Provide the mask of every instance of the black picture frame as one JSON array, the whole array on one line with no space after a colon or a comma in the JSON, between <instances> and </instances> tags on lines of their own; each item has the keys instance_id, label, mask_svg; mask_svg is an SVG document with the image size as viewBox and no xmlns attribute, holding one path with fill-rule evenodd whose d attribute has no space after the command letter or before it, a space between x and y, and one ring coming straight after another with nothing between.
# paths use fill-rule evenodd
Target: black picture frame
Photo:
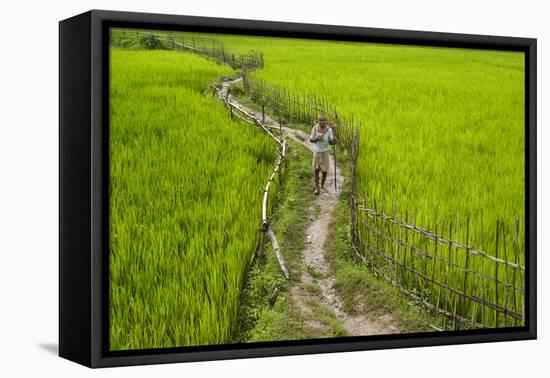
<instances>
[{"instance_id":1,"label":"black picture frame","mask_svg":"<svg viewBox=\"0 0 550 378\"><path fill-rule=\"evenodd\" d=\"M92 368L102 367L289 355L379 349L535 339L537 332L536 303L536 76L537 39L338 26L171 15L93 10L59 22L59 277L59 356ZM484 49L525 52L525 164L526 280L525 327L427 333L383 335L312 340L123 351L108 351L108 265L109 256L108 233L109 128L108 123L109 90L108 65L108 31L110 27L124 27L181 31L196 31L248 35L274 36Z\"/></svg>"}]
</instances>

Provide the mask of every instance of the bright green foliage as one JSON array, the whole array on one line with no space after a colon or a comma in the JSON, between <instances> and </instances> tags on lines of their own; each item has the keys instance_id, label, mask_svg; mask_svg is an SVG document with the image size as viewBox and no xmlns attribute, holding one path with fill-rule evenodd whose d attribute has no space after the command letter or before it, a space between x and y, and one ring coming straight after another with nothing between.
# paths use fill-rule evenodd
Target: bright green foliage
<instances>
[{"instance_id":1,"label":"bright green foliage","mask_svg":"<svg viewBox=\"0 0 550 378\"><path fill-rule=\"evenodd\" d=\"M264 53L265 69L254 72L252 76L301 96L313 93L336 106L340 114L360 125L361 142L356 176L358 193L368 206L392 215L399 218L504 259L524 265L525 144L524 129L524 53L480 50L350 43L323 41L216 36L225 41L229 47L244 49L254 47ZM471 274L466 279L463 269L453 269L435 272L435 279L443 280L456 289L481 297L520 313L523 299L519 293L512 294L510 288ZM495 313L489 308L458 301L457 312L470 320L472 311L476 320L490 326L517 325L517 321ZM524 275L501 267L498 271L494 264L483 264L477 259L476 271L523 288ZM457 253L455 257L445 256L461 267L475 262L465 258L465 253ZM424 284L418 284L417 290L431 296L430 301L435 304L439 297L431 290L425 292ZM443 303L451 313L455 310L446 293ZM424 239L410 242L416 247L425 248ZM517 240L514 231L516 218L519 226ZM432 273L433 263L422 268ZM404 262L410 266L412 257L408 256ZM497 218L501 224L497 237Z\"/></svg>"},{"instance_id":2,"label":"bright green foliage","mask_svg":"<svg viewBox=\"0 0 550 378\"><path fill-rule=\"evenodd\" d=\"M355 123L361 124L360 154L357 169L357 185L360 195L368 201L371 208L376 197L379 211L384 196L390 210L395 199L399 217L405 218L405 211L423 221L419 226L430 227L444 219L456 220L458 212L461 224L467 217L477 225L483 219L483 241L478 234L475 246L494 254L496 219L500 216L507 225L508 244L512 246L514 217L520 219L520 245L523 246L525 193L524 188L524 53L517 52L427 47L276 38L212 35L226 43L227 47L244 51L253 48L264 53L265 67L251 75L299 95L313 93L335 105L342 116L353 117ZM459 235L465 235L465 229L461 228ZM519 257L523 263L523 249Z\"/></svg>"},{"instance_id":3,"label":"bright green foliage","mask_svg":"<svg viewBox=\"0 0 550 378\"><path fill-rule=\"evenodd\" d=\"M110 139L110 350L119 350L227 343L236 316L240 290L258 242L261 213L262 186L273 168L276 156L276 144L252 125L232 120L218 100L202 94L208 83L231 70L191 54L167 51L128 51L111 48Z\"/></svg>"}]
</instances>

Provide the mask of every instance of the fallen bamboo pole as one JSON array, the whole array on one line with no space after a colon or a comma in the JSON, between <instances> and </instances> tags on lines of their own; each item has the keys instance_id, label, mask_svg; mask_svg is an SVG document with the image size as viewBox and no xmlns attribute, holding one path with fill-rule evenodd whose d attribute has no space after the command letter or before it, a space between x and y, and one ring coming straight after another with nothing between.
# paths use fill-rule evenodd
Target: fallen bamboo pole
<instances>
[{"instance_id":1,"label":"fallen bamboo pole","mask_svg":"<svg viewBox=\"0 0 550 378\"><path fill-rule=\"evenodd\" d=\"M283 256L281 252L280 247L277 240L275 235L270 226L267 230L267 233L270 239L276 256L280 267L286 279L290 278L289 272L287 267Z\"/></svg>"}]
</instances>

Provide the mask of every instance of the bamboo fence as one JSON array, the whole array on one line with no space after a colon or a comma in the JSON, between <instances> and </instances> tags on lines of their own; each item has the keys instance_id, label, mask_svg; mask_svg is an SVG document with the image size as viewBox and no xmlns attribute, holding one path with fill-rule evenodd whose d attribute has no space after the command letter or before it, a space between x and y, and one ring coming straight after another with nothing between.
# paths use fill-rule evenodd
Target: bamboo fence
<instances>
[{"instance_id":1,"label":"bamboo fence","mask_svg":"<svg viewBox=\"0 0 550 378\"><path fill-rule=\"evenodd\" d=\"M459 223L459 219L442 221L431 231L416 224L417 216L411 217L416 223L408 223L408 214L403 221L396 217L397 211L396 207L387 215L385 201L372 200L367 204L367 200L358 198L355 188L356 163L359 152L360 129L362 125L354 120L353 116L345 117L339 115L336 108L326 100L314 94L299 96L260 80L253 80L249 78L245 89L256 103L260 104L263 113L268 106L282 121L312 124L320 112L327 114L329 120L337 123L340 144L347 153L350 161L352 191L350 228L353 249L362 262L373 272L389 281L414 300L436 313L444 315L450 319L452 329L524 326L525 268L519 263L523 254L519 236L519 220L515 219L513 226L508 225L501 219L496 220L495 257L470 245L472 235L468 235L468 230L478 231L477 239L482 238L482 227L476 228L477 221L469 218ZM465 227L467 231L462 242L458 236L459 227ZM510 254L514 255L512 261L508 259Z\"/></svg>"},{"instance_id":2,"label":"bamboo fence","mask_svg":"<svg viewBox=\"0 0 550 378\"><path fill-rule=\"evenodd\" d=\"M270 189L276 175L280 185L284 165L284 161L287 154L288 149L286 140L282 136L278 137L271 132L269 127L263 124L255 115L250 113L233 102L229 99L228 92L224 95L222 90L212 85L214 92L223 100L224 104L229 110L232 118L234 117L258 127L259 127L278 144L279 154L274 168L268 179L263 191L262 208L262 215L260 231L260 245L256 257L260 257L263 253L265 248L266 235L270 239L273 245L274 251L280 266L281 270L286 278L289 279L290 275L273 230L271 229L268 215L270 207L269 205Z\"/></svg>"},{"instance_id":3,"label":"bamboo fence","mask_svg":"<svg viewBox=\"0 0 550 378\"><path fill-rule=\"evenodd\" d=\"M363 126L355 121L352 117L346 117L339 114L335 106L331 104L328 100L313 93L302 95L294 94L284 88L269 84L262 80L245 77L246 84L244 88L245 92L250 95L251 99L262 107L262 114L266 108L270 108L279 120L283 122L291 122L312 125L320 113L324 113L327 117L329 122L338 127L338 140L343 149L351 148L353 131Z\"/></svg>"},{"instance_id":4,"label":"bamboo fence","mask_svg":"<svg viewBox=\"0 0 550 378\"><path fill-rule=\"evenodd\" d=\"M128 48L137 45L147 48L153 48L173 50L187 51L202 55L215 61L220 64L226 64L235 69L242 69L244 75L251 70L264 67L263 53L252 51L245 53L228 50L222 42L213 38L205 38L181 33L177 34L172 33L164 34L148 31L130 31L123 29L111 29L110 34L110 45Z\"/></svg>"},{"instance_id":5,"label":"bamboo fence","mask_svg":"<svg viewBox=\"0 0 550 378\"><path fill-rule=\"evenodd\" d=\"M491 255L473 246L483 238L483 226L479 220L467 218L461 221L458 216L452 219L442 220L430 229L417 225L417 215L411 216L405 211L405 220L397 218L398 210L394 201L390 209L385 200L379 201L358 198L354 178L351 187L351 239L353 248L358 258L373 272L396 286L405 293L434 312L447 316L452 323L451 329L523 326L525 321L524 298L525 268L520 263L522 252L519 234L519 219L515 219L512 228L500 219L495 220L495 254ZM358 139L351 155L351 168L353 178L358 153ZM459 235L458 230L463 230L464 235ZM509 255L515 256L510 260Z\"/></svg>"}]
</instances>

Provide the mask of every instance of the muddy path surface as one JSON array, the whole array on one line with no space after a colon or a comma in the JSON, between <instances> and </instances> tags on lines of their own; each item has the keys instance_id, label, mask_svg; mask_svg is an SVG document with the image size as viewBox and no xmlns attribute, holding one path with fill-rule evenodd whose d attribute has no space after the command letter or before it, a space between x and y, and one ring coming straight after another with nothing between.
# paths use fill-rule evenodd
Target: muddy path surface
<instances>
[{"instance_id":1,"label":"muddy path surface","mask_svg":"<svg viewBox=\"0 0 550 378\"><path fill-rule=\"evenodd\" d=\"M290 291L291 298L298 309L304 314L306 319L314 312L313 308L315 300L332 311L350 336L397 333L398 331L394 325L390 316L368 316L368 309L361 308L361 314L351 314L345 311L342 301L335 287L336 279L325 254L325 244L340 196L340 191L344 182L344 178L338 165L336 165L336 176L333 156L331 156L330 167L324 188L314 201L319 208L317 212L310 208L310 220L305 235L305 247L300 254L304 268L299 274L299 282L291 286ZM269 127L279 129L291 139L299 143L312 152L312 146L309 140L309 135L303 131L285 126L281 126L266 113L264 124ZM254 110L242 104L235 96L227 95L227 91L230 86L242 82L242 77L224 83L219 95L226 96L233 105L254 114ZM322 324L314 319L308 318L305 325L312 329L322 328ZM311 285L318 285L317 294L312 294L310 289ZM311 184L312 194L314 189L313 178L310 183L304 183L305 186ZM261 113L255 117L261 119ZM337 191L334 184L336 179Z\"/></svg>"}]
</instances>

